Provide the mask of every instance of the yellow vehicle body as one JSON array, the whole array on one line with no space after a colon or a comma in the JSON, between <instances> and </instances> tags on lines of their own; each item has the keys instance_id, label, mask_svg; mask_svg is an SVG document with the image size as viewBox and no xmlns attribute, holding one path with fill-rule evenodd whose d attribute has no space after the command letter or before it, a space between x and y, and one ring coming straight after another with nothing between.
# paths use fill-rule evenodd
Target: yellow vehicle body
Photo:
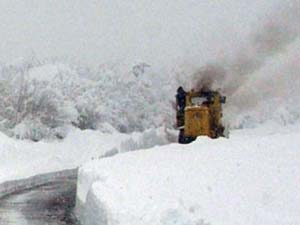
<instances>
[{"instance_id":1,"label":"yellow vehicle body","mask_svg":"<svg viewBox=\"0 0 300 225\"><path fill-rule=\"evenodd\" d=\"M210 136L210 121L209 123L210 118L209 113L209 109L206 107L190 107L192 108L187 108L185 111L185 117L184 134L187 136L191 137L195 137L203 135Z\"/></svg>"},{"instance_id":2,"label":"yellow vehicle body","mask_svg":"<svg viewBox=\"0 0 300 225\"><path fill-rule=\"evenodd\" d=\"M189 143L194 140L199 136L207 136L211 138L217 138L224 135L224 127L222 124L222 104L225 103L225 97L218 92L212 91L200 92L196 92L192 90L192 91L186 93L185 101L184 114L177 114L177 118L181 120L176 123L182 125L178 128L180 129L179 143Z\"/></svg>"}]
</instances>

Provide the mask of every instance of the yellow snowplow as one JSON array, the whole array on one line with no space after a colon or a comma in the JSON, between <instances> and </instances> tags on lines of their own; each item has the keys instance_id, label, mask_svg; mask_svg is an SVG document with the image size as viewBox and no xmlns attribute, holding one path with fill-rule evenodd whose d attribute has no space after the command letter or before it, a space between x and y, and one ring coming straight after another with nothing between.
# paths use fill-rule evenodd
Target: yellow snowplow
<instances>
[{"instance_id":1,"label":"yellow snowplow","mask_svg":"<svg viewBox=\"0 0 300 225\"><path fill-rule=\"evenodd\" d=\"M177 126L180 131L179 134L178 142L184 144L189 143L193 141L199 136L207 136L211 138L216 138L224 136L224 131L225 129L222 123L222 106L226 101L226 97L221 95L218 91L196 91L192 90L188 92L185 92L182 87L178 87L176 98L177 106Z\"/></svg>"}]
</instances>

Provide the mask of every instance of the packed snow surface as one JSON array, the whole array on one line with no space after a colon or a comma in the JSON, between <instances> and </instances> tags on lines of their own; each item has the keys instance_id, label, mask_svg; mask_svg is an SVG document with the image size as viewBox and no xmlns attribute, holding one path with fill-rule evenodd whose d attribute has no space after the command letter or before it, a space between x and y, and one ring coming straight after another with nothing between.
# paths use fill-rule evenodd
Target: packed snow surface
<instances>
[{"instance_id":1,"label":"packed snow surface","mask_svg":"<svg viewBox=\"0 0 300 225\"><path fill-rule=\"evenodd\" d=\"M160 147L156 147L143 151L132 152L91 162L80 168L78 185L77 204L83 206L78 210L84 225L147 225L151 224L162 225L202 225L206 224L217 225L255 225L259 224L272 225L294 225L300 223L299 209L300 205L300 157L299 153L300 139L300 126L281 127L272 125L253 129L237 130L231 133L231 139L224 139L212 140L205 137L197 139L194 143L187 145L172 144Z\"/></svg>"}]
</instances>

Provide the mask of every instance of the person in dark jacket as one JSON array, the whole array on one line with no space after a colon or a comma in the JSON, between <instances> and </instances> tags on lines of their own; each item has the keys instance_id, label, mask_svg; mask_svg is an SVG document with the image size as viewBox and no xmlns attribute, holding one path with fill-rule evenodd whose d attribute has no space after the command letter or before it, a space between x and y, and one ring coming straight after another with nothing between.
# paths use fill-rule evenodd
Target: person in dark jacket
<instances>
[{"instance_id":1,"label":"person in dark jacket","mask_svg":"<svg viewBox=\"0 0 300 225\"><path fill-rule=\"evenodd\" d=\"M183 113L184 111L184 110L186 103L186 93L182 87L181 86L177 89L176 100L177 106L177 110Z\"/></svg>"},{"instance_id":2,"label":"person in dark jacket","mask_svg":"<svg viewBox=\"0 0 300 225\"><path fill-rule=\"evenodd\" d=\"M184 126L184 111L186 104L186 93L182 87L180 87L177 89L176 100L176 105L177 115L176 113L177 121L177 127L181 127Z\"/></svg>"}]
</instances>

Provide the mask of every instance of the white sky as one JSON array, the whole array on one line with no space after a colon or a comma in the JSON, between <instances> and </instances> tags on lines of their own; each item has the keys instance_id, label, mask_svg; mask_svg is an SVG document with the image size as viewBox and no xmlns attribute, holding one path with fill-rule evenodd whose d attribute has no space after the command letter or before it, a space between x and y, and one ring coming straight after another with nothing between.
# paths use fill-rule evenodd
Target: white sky
<instances>
[{"instance_id":1,"label":"white sky","mask_svg":"<svg viewBox=\"0 0 300 225\"><path fill-rule=\"evenodd\" d=\"M277 0L172 0L55 0L0 0L0 60L6 62L22 57L29 57L33 52L39 57L60 57L65 56L77 59L90 64L97 64L119 60L156 62L181 58L188 58L200 57L211 52L215 53L216 49L228 46L229 49L257 18L257 16L270 9Z\"/></svg>"}]
</instances>

